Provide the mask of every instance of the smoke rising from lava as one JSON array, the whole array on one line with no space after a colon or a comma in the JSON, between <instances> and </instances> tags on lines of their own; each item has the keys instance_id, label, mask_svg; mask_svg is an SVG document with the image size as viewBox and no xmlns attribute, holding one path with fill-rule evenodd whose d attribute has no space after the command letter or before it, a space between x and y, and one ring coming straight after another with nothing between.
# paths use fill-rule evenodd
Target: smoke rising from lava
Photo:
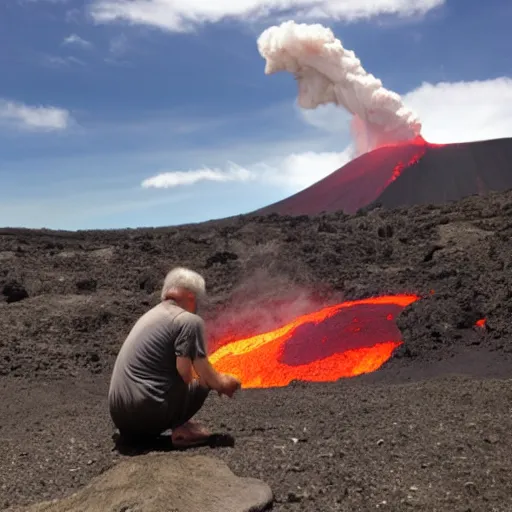
<instances>
[{"instance_id":1,"label":"smoke rising from lava","mask_svg":"<svg viewBox=\"0 0 512 512\"><path fill-rule=\"evenodd\" d=\"M305 109L314 109L320 105L332 103L344 108L353 115L352 130L355 141L355 151L359 155L381 146L411 140L420 136L421 124L416 114L405 106L398 94L384 88L381 81L366 71L353 51L345 49L340 40L336 39L331 30L319 24L298 24L293 21L287 21L278 26L273 26L265 30L258 39L257 43L260 54L266 61L265 74L272 74L281 71L287 71L296 77L298 84L298 104Z\"/></svg>"},{"instance_id":2,"label":"smoke rising from lava","mask_svg":"<svg viewBox=\"0 0 512 512\"><path fill-rule=\"evenodd\" d=\"M208 325L207 329L210 349L215 351L219 346L220 339L224 343L238 339L242 336L250 336L273 330L292 321L298 317L343 300L343 295L318 282L307 284L298 284L289 273L293 271L293 264L290 264L287 272L276 269L257 268L253 272L249 271L246 276L231 293L224 306L214 305L208 305L207 309L211 309L211 313L204 311L204 317ZM306 276L302 274L302 281Z\"/></svg>"}]
</instances>

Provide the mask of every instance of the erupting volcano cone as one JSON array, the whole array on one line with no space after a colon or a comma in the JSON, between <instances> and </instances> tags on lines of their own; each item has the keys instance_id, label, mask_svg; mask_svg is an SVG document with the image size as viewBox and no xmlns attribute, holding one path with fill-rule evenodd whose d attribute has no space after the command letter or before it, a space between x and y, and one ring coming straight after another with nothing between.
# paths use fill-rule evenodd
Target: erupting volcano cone
<instances>
[{"instance_id":1,"label":"erupting volcano cone","mask_svg":"<svg viewBox=\"0 0 512 512\"><path fill-rule=\"evenodd\" d=\"M453 201L471 195L512 188L512 139L441 145L430 144L422 138L422 123L417 114L406 105L400 95L384 87L383 82L367 71L353 50L346 48L330 29L319 24L303 24L290 20L266 29L258 39L258 49L265 62L265 73L269 75L281 72L292 73L297 82L298 91L297 104L304 109L314 109L323 105L335 105L352 115L353 146L358 157L331 175L299 193L255 212L259 214L275 213L293 215L315 214L340 211L350 214L373 203L378 203L385 207ZM311 169L311 175L315 176L315 169Z\"/></svg>"},{"instance_id":2,"label":"erupting volcano cone","mask_svg":"<svg viewBox=\"0 0 512 512\"><path fill-rule=\"evenodd\" d=\"M212 354L211 361L217 370L237 376L245 387L275 387L286 386L293 380L316 381L334 381L344 377L351 377L377 370L391 357L393 352L402 342L400 332L394 321L402 309L418 299L414 294L380 297L343 303L301 316L294 321L276 330L225 344Z\"/></svg>"},{"instance_id":3,"label":"erupting volcano cone","mask_svg":"<svg viewBox=\"0 0 512 512\"><path fill-rule=\"evenodd\" d=\"M431 144L419 137L410 142L382 147L358 157L320 181L293 196L258 210L255 214L312 215L341 211L351 215L359 209L375 203L387 208L421 204L440 204L461 199L468 196L487 193L491 191L501 192L512 188L512 138L475 142L439 145Z\"/></svg>"}]
</instances>

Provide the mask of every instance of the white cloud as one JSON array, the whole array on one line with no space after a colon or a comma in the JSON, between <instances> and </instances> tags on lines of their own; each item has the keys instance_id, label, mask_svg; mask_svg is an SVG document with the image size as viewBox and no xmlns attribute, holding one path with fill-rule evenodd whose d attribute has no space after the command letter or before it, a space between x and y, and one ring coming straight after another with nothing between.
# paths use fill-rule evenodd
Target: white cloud
<instances>
[{"instance_id":1,"label":"white cloud","mask_svg":"<svg viewBox=\"0 0 512 512\"><path fill-rule=\"evenodd\" d=\"M340 153L332 152L313 152L295 153L283 158L275 159L269 162L258 162L245 168L230 162L225 169L216 168L212 169L205 168L196 170L169 172L164 172L142 181L142 188L171 188L183 186L187 186L206 181L221 182L247 182L251 181L281 187L289 193L293 193L308 187L341 167L351 159L351 147Z\"/></svg>"},{"instance_id":2,"label":"white cloud","mask_svg":"<svg viewBox=\"0 0 512 512\"><path fill-rule=\"evenodd\" d=\"M128 41L127 37L123 34L121 34L112 38L109 44L109 52L116 56L120 56L124 54L128 49Z\"/></svg>"},{"instance_id":3,"label":"white cloud","mask_svg":"<svg viewBox=\"0 0 512 512\"><path fill-rule=\"evenodd\" d=\"M307 123L326 132L332 133L349 134L352 115L346 110L343 107L331 104L321 105L314 109L303 109L298 106L296 106L299 115L302 120Z\"/></svg>"},{"instance_id":4,"label":"white cloud","mask_svg":"<svg viewBox=\"0 0 512 512\"><path fill-rule=\"evenodd\" d=\"M195 26L205 23L215 23L227 18L246 20L264 19L274 15L284 15L295 18L328 18L333 21L340 20L353 21L370 18L375 16L389 14L407 17L422 15L431 10L444 4L446 0L283 0L189 0L185 2L178 2L174 0L95 0L90 7L90 13L95 21L104 23L122 20L135 24L148 25L175 32L181 32L193 30Z\"/></svg>"},{"instance_id":5,"label":"white cloud","mask_svg":"<svg viewBox=\"0 0 512 512\"><path fill-rule=\"evenodd\" d=\"M296 153L289 155L281 161L270 164L265 163L261 163L254 166L254 172L260 181L282 187L291 193L304 189L317 182L341 167L351 160L352 156L352 148L348 147L342 152L312 152Z\"/></svg>"},{"instance_id":6,"label":"white cloud","mask_svg":"<svg viewBox=\"0 0 512 512\"><path fill-rule=\"evenodd\" d=\"M90 48L93 46L91 42L86 40L82 38L76 34L71 34L63 40L63 44L66 45L73 45L78 46L84 48Z\"/></svg>"},{"instance_id":7,"label":"white cloud","mask_svg":"<svg viewBox=\"0 0 512 512\"><path fill-rule=\"evenodd\" d=\"M435 84L425 83L418 88L410 92L403 97L404 103L418 113L423 125L422 134L427 141L434 143L451 143L507 137L512 137L512 78L503 77L482 81L460 82L447 83L443 82Z\"/></svg>"},{"instance_id":8,"label":"white cloud","mask_svg":"<svg viewBox=\"0 0 512 512\"><path fill-rule=\"evenodd\" d=\"M34 106L26 105L22 103L4 100L0 99L0 124L6 123L11 124L17 127L30 130L51 131L61 131L67 128L71 121L71 117L69 111L56 107Z\"/></svg>"},{"instance_id":9,"label":"white cloud","mask_svg":"<svg viewBox=\"0 0 512 512\"><path fill-rule=\"evenodd\" d=\"M83 15L83 11L77 8L72 8L67 11L65 17L65 21L68 23L80 23Z\"/></svg>"},{"instance_id":10,"label":"white cloud","mask_svg":"<svg viewBox=\"0 0 512 512\"><path fill-rule=\"evenodd\" d=\"M64 57L52 55L45 55L41 60L42 65L49 67L56 68L60 68L67 67L75 65L81 66L85 66L85 62L75 57L71 56Z\"/></svg>"},{"instance_id":11,"label":"white cloud","mask_svg":"<svg viewBox=\"0 0 512 512\"><path fill-rule=\"evenodd\" d=\"M192 185L202 181L226 182L233 181L247 181L253 179L253 175L250 171L230 162L225 170L219 169L212 169L206 168L195 170L186 171L164 172L143 181L142 188L171 188L181 186Z\"/></svg>"}]
</instances>

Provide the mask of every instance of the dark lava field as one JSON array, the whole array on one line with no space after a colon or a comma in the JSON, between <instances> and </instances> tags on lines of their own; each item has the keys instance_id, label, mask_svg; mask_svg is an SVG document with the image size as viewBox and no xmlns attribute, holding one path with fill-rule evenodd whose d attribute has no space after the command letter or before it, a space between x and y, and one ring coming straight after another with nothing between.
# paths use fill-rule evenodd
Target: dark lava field
<instances>
[{"instance_id":1,"label":"dark lava field","mask_svg":"<svg viewBox=\"0 0 512 512\"><path fill-rule=\"evenodd\" d=\"M375 373L330 383L294 382L286 388L244 389L232 400L211 396L198 417L216 432L231 433L235 446L191 450L222 458L237 475L262 478L274 489L274 511L387 511L508 512L512 509L512 200L511 192L465 199L445 206L418 206L387 211L378 208L351 216L337 213L314 217L244 216L189 226L115 231L61 232L1 228L0 234L0 509L61 497L75 491L122 458L134 455L116 452L105 399L111 370L118 348L138 316L157 303L163 276L173 265L188 265L206 276L209 298L200 312L206 320L212 349L224 341L269 330L328 304L386 294L415 293L422 298L405 309L397 320L404 342L390 361Z\"/></svg>"}]
</instances>

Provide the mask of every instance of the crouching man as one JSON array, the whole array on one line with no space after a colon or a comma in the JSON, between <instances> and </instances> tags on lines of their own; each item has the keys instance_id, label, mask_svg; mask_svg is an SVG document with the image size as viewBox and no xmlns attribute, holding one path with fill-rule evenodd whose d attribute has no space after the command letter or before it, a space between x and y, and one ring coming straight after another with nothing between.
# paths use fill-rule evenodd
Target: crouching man
<instances>
[{"instance_id":1,"label":"crouching man","mask_svg":"<svg viewBox=\"0 0 512 512\"><path fill-rule=\"evenodd\" d=\"M210 435L209 431L192 419L204 403L211 389L231 398L242 384L235 377L217 372L209 362L206 348L203 319L197 314L197 303L205 294L205 282L202 276L186 268L175 268L169 272L165 278L161 294L161 302L142 316L135 324L123 344L115 362L108 395L110 415L122 438L137 441L154 437L171 428L173 446L188 446L205 442Z\"/></svg>"}]
</instances>

